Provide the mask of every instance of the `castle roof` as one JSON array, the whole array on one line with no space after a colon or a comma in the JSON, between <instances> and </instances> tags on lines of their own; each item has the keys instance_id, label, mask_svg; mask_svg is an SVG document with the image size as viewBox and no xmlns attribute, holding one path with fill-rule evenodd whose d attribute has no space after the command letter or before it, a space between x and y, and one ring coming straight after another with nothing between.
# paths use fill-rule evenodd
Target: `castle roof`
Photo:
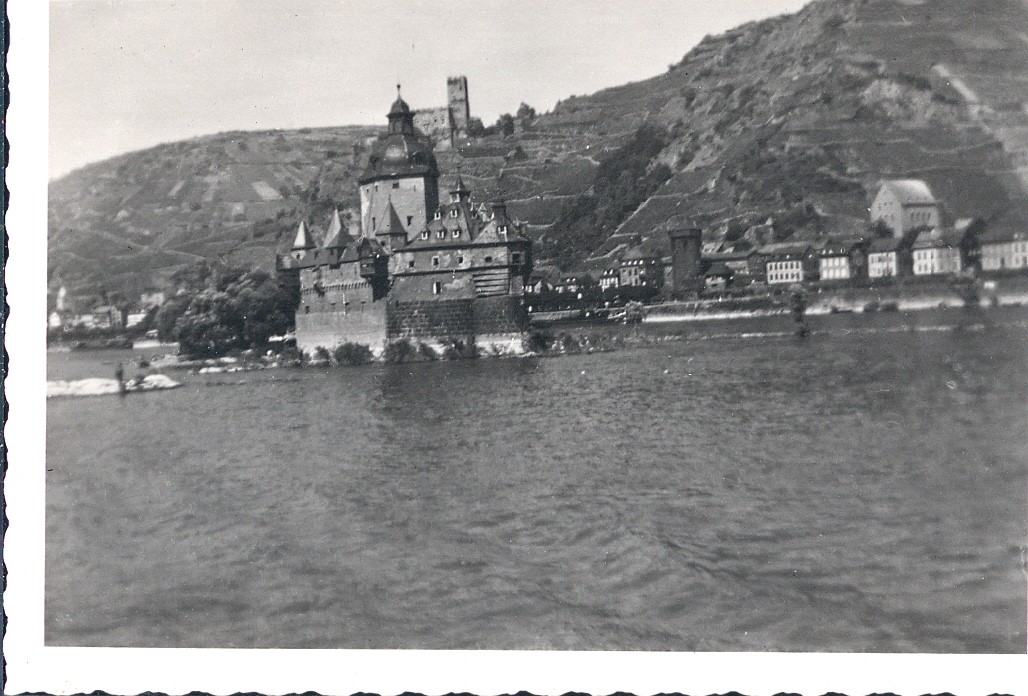
<instances>
[{"instance_id":1,"label":"castle roof","mask_svg":"<svg viewBox=\"0 0 1028 696\"><path fill-rule=\"evenodd\" d=\"M308 231L304 222L301 220L299 224L293 244L291 248L294 250L309 249L313 249L315 245L313 238Z\"/></svg>"},{"instance_id":2,"label":"castle roof","mask_svg":"<svg viewBox=\"0 0 1028 696\"><path fill-rule=\"evenodd\" d=\"M881 187L890 191L902 205L931 205L937 203L928 185L925 181L917 179L897 179L893 180L886 180Z\"/></svg>"},{"instance_id":3,"label":"castle roof","mask_svg":"<svg viewBox=\"0 0 1028 696\"><path fill-rule=\"evenodd\" d=\"M329 248L344 247L351 241L350 237L343 229L338 211L336 208L333 214L323 247L327 249Z\"/></svg>"},{"instance_id":4,"label":"castle roof","mask_svg":"<svg viewBox=\"0 0 1028 696\"><path fill-rule=\"evenodd\" d=\"M358 180L361 185L382 179L430 175L437 175L438 171L432 144L429 138L415 129L413 123L413 113L405 101L398 95L388 114L388 130L373 143L366 168Z\"/></svg>"},{"instance_id":5,"label":"castle roof","mask_svg":"<svg viewBox=\"0 0 1028 696\"><path fill-rule=\"evenodd\" d=\"M373 239L362 236L347 245L340 257L340 262L351 262L358 261L363 258L369 258L386 255L385 251L379 242Z\"/></svg>"},{"instance_id":6,"label":"castle roof","mask_svg":"<svg viewBox=\"0 0 1028 696\"><path fill-rule=\"evenodd\" d=\"M362 184L383 179L437 174L438 169L431 141L425 136L418 133L397 132L382 135L372 146L367 165L358 182Z\"/></svg>"},{"instance_id":7,"label":"castle roof","mask_svg":"<svg viewBox=\"0 0 1028 696\"><path fill-rule=\"evenodd\" d=\"M396 100L393 103L387 116L390 117L402 115L411 114L412 112L409 106L398 93ZM398 89L399 91L399 84Z\"/></svg>"}]
</instances>

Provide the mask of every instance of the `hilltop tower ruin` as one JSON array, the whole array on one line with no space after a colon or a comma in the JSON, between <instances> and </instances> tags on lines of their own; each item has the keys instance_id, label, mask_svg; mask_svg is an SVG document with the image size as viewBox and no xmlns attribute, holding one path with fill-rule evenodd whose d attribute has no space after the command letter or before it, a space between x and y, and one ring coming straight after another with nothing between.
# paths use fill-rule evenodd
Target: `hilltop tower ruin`
<instances>
[{"instance_id":1,"label":"hilltop tower ruin","mask_svg":"<svg viewBox=\"0 0 1028 696\"><path fill-rule=\"evenodd\" d=\"M470 110L468 94L468 83L465 75L447 78L447 91L448 105L453 125L453 130L459 135L466 135L470 114Z\"/></svg>"},{"instance_id":2,"label":"hilltop tower ruin","mask_svg":"<svg viewBox=\"0 0 1028 696\"><path fill-rule=\"evenodd\" d=\"M467 137L467 129L470 118L470 109L468 95L468 82L465 75L447 78L447 106L419 109L414 112L414 125L416 129L431 139L435 147L440 150L450 150L454 145L455 139Z\"/></svg>"}]
</instances>

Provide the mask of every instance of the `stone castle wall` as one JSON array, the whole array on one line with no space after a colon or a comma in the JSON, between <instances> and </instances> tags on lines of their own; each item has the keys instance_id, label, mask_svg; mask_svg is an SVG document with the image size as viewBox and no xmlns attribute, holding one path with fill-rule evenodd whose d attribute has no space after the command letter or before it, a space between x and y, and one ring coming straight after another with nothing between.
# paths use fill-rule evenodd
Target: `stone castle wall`
<instances>
[{"instance_id":1,"label":"stone castle wall","mask_svg":"<svg viewBox=\"0 0 1028 696\"><path fill-rule=\"evenodd\" d=\"M383 350L386 338L386 299L376 299L373 286L358 275L358 264L344 264L337 268L323 267L312 269L302 269L300 273L302 285L301 300L296 316L296 332L297 348L311 354L319 347L330 350L345 342L361 343L368 346L378 355Z\"/></svg>"}]
</instances>

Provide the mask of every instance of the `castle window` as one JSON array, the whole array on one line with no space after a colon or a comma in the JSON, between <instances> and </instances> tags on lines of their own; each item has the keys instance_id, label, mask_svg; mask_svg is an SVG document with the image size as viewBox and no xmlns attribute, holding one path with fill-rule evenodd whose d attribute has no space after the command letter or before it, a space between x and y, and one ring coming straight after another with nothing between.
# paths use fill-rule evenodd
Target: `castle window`
<instances>
[{"instance_id":1,"label":"castle window","mask_svg":"<svg viewBox=\"0 0 1028 696\"><path fill-rule=\"evenodd\" d=\"M305 314L309 314L310 312L310 308L309 304L304 306Z\"/></svg>"},{"instance_id":2,"label":"castle window","mask_svg":"<svg viewBox=\"0 0 1028 696\"><path fill-rule=\"evenodd\" d=\"M409 226L411 225L413 220L413 216L407 216L407 225Z\"/></svg>"},{"instance_id":3,"label":"castle window","mask_svg":"<svg viewBox=\"0 0 1028 696\"><path fill-rule=\"evenodd\" d=\"M424 230L421 234L421 238L422 240L426 240L429 238L429 234L428 230Z\"/></svg>"},{"instance_id":4,"label":"castle window","mask_svg":"<svg viewBox=\"0 0 1028 696\"><path fill-rule=\"evenodd\" d=\"M374 190L377 191L378 189L378 185L376 182L374 185Z\"/></svg>"},{"instance_id":5,"label":"castle window","mask_svg":"<svg viewBox=\"0 0 1028 696\"><path fill-rule=\"evenodd\" d=\"M414 268L415 266L415 259L414 261L413 259L408 261L408 268Z\"/></svg>"},{"instance_id":6,"label":"castle window","mask_svg":"<svg viewBox=\"0 0 1028 696\"><path fill-rule=\"evenodd\" d=\"M452 232L452 237L455 238L459 238L461 234L460 229L454 229Z\"/></svg>"},{"instance_id":7,"label":"castle window","mask_svg":"<svg viewBox=\"0 0 1028 696\"><path fill-rule=\"evenodd\" d=\"M392 184L392 188L395 189L399 189L400 187L400 183L398 182L393 182Z\"/></svg>"},{"instance_id":8,"label":"castle window","mask_svg":"<svg viewBox=\"0 0 1028 696\"><path fill-rule=\"evenodd\" d=\"M483 259L486 263L490 263L493 261L493 257L491 256L487 256Z\"/></svg>"},{"instance_id":9,"label":"castle window","mask_svg":"<svg viewBox=\"0 0 1028 696\"><path fill-rule=\"evenodd\" d=\"M462 256L458 256L457 259L457 264L459 265L464 263L464 257Z\"/></svg>"},{"instance_id":10,"label":"castle window","mask_svg":"<svg viewBox=\"0 0 1028 696\"><path fill-rule=\"evenodd\" d=\"M376 228L376 218L374 217L372 217L372 230L374 231Z\"/></svg>"},{"instance_id":11,"label":"castle window","mask_svg":"<svg viewBox=\"0 0 1028 696\"><path fill-rule=\"evenodd\" d=\"M433 292L433 294L440 294L442 285L441 282L434 282L432 286Z\"/></svg>"},{"instance_id":12,"label":"castle window","mask_svg":"<svg viewBox=\"0 0 1028 696\"><path fill-rule=\"evenodd\" d=\"M512 261L514 265L520 264L521 260L521 254L516 252L512 254Z\"/></svg>"},{"instance_id":13,"label":"castle window","mask_svg":"<svg viewBox=\"0 0 1028 696\"><path fill-rule=\"evenodd\" d=\"M438 267L440 263L440 259L439 256L434 256L432 259L432 263L433 267Z\"/></svg>"}]
</instances>

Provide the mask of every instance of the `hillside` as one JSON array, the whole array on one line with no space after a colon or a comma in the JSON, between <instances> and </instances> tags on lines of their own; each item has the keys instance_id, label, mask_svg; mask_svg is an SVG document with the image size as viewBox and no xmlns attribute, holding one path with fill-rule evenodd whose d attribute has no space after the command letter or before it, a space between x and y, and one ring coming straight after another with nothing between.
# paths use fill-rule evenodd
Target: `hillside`
<instances>
[{"instance_id":1,"label":"hillside","mask_svg":"<svg viewBox=\"0 0 1028 696\"><path fill-rule=\"evenodd\" d=\"M438 156L446 188L458 166L477 197L503 196L539 242L538 255L566 266L601 267L619 256L639 236L666 245L662 227L687 221L704 226L706 236L732 234L771 219L775 235L813 236L862 230L870 201L882 177L915 176L928 180L950 217L997 217L1028 199L1028 5L1018 0L818 0L796 14L750 24L703 41L661 76L561 101L552 111L520 124L514 136L476 139ZM276 240L288 235L301 217L323 226L334 204L345 212L355 206L354 179L361 165L352 148L380 130L380 126L255 133L230 133L156 147L86 167L51 184L49 270L74 293L95 291L99 283L134 294L148 286L161 286L175 269L203 257L271 267ZM633 150L642 124L648 124L646 159Z\"/></svg>"}]
</instances>

